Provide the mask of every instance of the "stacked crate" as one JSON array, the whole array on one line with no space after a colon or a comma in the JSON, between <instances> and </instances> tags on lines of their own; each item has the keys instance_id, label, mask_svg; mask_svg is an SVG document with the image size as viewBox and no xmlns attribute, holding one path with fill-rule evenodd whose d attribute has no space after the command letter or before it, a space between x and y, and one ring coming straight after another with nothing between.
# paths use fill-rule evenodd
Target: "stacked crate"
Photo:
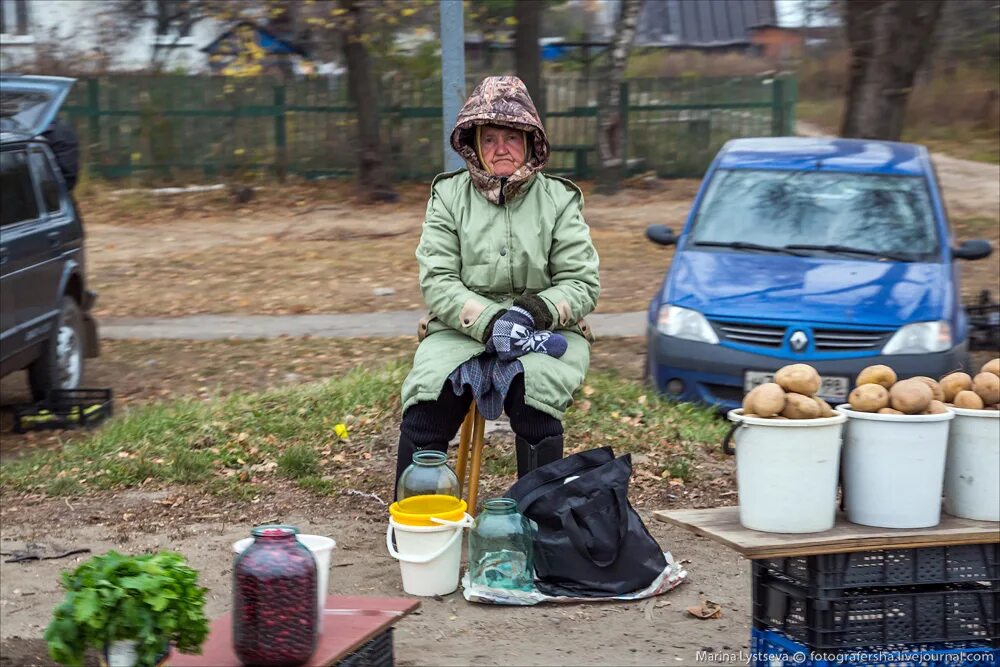
<instances>
[{"instance_id":1,"label":"stacked crate","mask_svg":"<svg viewBox=\"0 0 1000 667\"><path fill-rule=\"evenodd\" d=\"M768 653L786 653L789 646L798 646L804 654L787 664L891 664L895 665L984 664L983 653L991 653L994 661L1000 661L1000 564L1000 544L977 544L909 549L880 550L753 561L753 595L754 645ZM934 651L940 660L851 662L858 654ZM781 664L772 659L757 664Z\"/></svg>"}]
</instances>

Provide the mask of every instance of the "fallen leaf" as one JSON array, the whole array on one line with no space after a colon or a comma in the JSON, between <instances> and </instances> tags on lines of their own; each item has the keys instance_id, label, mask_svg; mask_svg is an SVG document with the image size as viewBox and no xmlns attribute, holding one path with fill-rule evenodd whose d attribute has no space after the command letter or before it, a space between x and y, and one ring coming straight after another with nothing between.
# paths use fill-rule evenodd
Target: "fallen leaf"
<instances>
[{"instance_id":1,"label":"fallen leaf","mask_svg":"<svg viewBox=\"0 0 1000 667\"><path fill-rule=\"evenodd\" d=\"M718 619L722 617L722 607L718 604L709 600L703 600L700 606L693 606L687 608L688 613L703 620L714 619Z\"/></svg>"},{"instance_id":2,"label":"fallen leaf","mask_svg":"<svg viewBox=\"0 0 1000 667\"><path fill-rule=\"evenodd\" d=\"M586 396L590 396L594 394L595 393L595 389L589 385L585 385L582 389L582 393Z\"/></svg>"}]
</instances>

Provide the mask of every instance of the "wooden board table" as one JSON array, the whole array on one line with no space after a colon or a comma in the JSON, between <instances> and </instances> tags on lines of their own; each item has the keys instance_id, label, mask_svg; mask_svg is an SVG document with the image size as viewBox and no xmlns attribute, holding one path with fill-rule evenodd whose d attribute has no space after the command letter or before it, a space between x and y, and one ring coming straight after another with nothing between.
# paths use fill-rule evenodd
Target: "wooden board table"
<instances>
[{"instance_id":1,"label":"wooden board table","mask_svg":"<svg viewBox=\"0 0 1000 667\"><path fill-rule=\"evenodd\" d=\"M939 525L931 528L909 529L893 529L869 527L848 522L842 514L838 513L834 529L819 533L793 534L766 533L745 528L739 522L738 506L718 508L653 512L656 519L679 526L728 546L749 559L794 557L884 549L920 548L1000 542L1000 523L962 519L942 513Z\"/></svg>"},{"instance_id":2,"label":"wooden board table","mask_svg":"<svg viewBox=\"0 0 1000 667\"><path fill-rule=\"evenodd\" d=\"M311 659L303 667L328 667L337 663L388 629L402 618L416 610L420 605L419 601L401 598L354 597L329 595L323 619L323 630ZM166 664L170 667L241 667L241 663L233 652L232 643L232 615L227 613L212 622L209 636L202 648L201 655L172 654Z\"/></svg>"}]
</instances>

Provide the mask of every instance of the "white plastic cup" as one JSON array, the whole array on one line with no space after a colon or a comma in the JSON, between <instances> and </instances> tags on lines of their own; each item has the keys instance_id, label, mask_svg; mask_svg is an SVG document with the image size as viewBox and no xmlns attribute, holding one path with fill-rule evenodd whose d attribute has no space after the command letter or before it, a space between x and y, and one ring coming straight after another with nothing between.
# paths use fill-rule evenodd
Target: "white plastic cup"
<instances>
[{"instance_id":1,"label":"white plastic cup","mask_svg":"<svg viewBox=\"0 0 1000 667\"><path fill-rule=\"evenodd\" d=\"M407 594L419 596L449 595L458 588L460 571L463 529L473 524L471 517L467 513L462 521L445 523L437 526L415 526L398 523L390 516L386 539L387 549L392 557L399 561L403 588ZM392 538L395 533L395 546Z\"/></svg>"},{"instance_id":2,"label":"white plastic cup","mask_svg":"<svg viewBox=\"0 0 1000 667\"><path fill-rule=\"evenodd\" d=\"M331 538L323 536L297 534L296 537L299 542L308 548L315 558L317 567L317 578L318 632L322 633L324 611L326 604L328 578L332 550L336 547L336 542ZM232 546L233 552L237 555L241 553L253 543L254 537L249 537L234 542Z\"/></svg>"},{"instance_id":3,"label":"white plastic cup","mask_svg":"<svg viewBox=\"0 0 1000 667\"><path fill-rule=\"evenodd\" d=\"M904 415L869 413L854 411L847 404L836 407L838 411L847 416L842 466L845 507L848 521L863 525L888 528L923 528L936 526L940 522L941 504L948 440L949 424L955 415L951 412L928 415Z\"/></svg>"},{"instance_id":4,"label":"white plastic cup","mask_svg":"<svg viewBox=\"0 0 1000 667\"><path fill-rule=\"evenodd\" d=\"M1000 522L1000 410L979 410L949 407L956 414L950 428L944 485L944 511L951 515L967 519Z\"/></svg>"},{"instance_id":5,"label":"white plastic cup","mask_svg":"<svg viewBox=\"0 0 1000 667\"><path fill-rule=\"evenodd\" d=\"M846 418L840 414L830 417L799 420L782 420L743 416L743 409L728 412L728 418L739 424L734 434L735 443L740 522L745 528L770 533L810 533L833 529L836 513L836 495L841 446L841 431Z\"/></svg>"}]
</instances>

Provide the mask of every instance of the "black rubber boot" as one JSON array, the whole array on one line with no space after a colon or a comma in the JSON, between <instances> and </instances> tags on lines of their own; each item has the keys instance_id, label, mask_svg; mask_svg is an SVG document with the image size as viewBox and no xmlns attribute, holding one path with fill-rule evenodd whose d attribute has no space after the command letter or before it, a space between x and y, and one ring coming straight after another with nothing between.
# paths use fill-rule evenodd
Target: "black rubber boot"
<instances>
[{"instance_id":1,"label":"black rubber boot","mask_svg":"<svg viewBox=\"0 0 1000 667\"><path fill-rule=\"evenodd\" d=\"M540 467L561 459L563 455L564 435L557 435L548 437L533 445L526 440L518 436L515 440L518 475L519 479L530 472Z\"/></svg>"},{"instance_id":2,"label":"black rubber boot","mask_svg":"<svg viewBox=\"0 0 1000 667\"><path fill-rule=\"evenodd\" d=\"M412 442L408 436L401 432L397 452L397 465L393 487L394 497L394 503L397 498L397 488L399 480L402 474L413 462L413 456L416 452L426 450L431 450L447 452L447 443L436 443L421 447Z\"/></svg>"}]
</instances>

